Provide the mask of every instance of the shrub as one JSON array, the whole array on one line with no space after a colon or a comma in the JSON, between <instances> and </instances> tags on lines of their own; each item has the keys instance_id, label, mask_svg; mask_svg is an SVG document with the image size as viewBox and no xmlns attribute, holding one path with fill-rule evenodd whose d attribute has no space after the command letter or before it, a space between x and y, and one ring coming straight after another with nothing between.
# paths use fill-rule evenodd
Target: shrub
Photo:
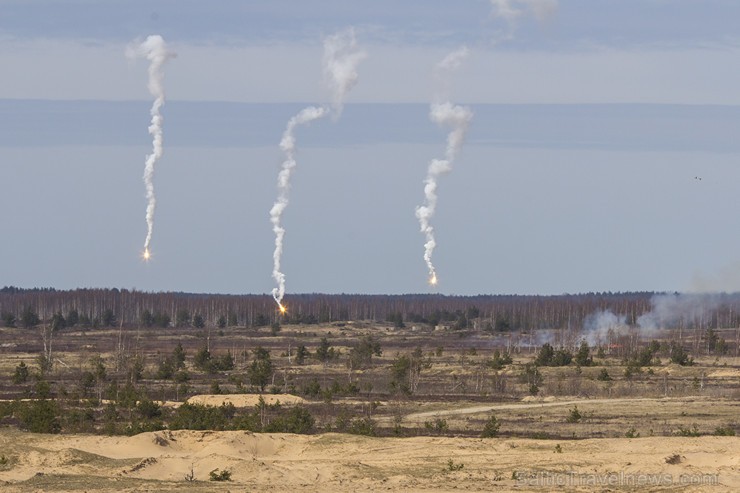
<instances>
[{"instance_id":1,"label":"shrub","mask_svg":"<svg viewBox=\"0 0 740 493\"><path fill-rule=\"evenodd\" d=\"M483 429L481 436L483 438L493 438L498 436L499 432L500 424L495 416L492 415L486 422Z\"/></svg>"},{"instance_id":2,"label":"shrub","mask_svg":"<svg viewBox=\"0 0 740 493\"><path fill-rule=\"evenodd\" d=\"M715 437L716 436L735 436L735 431L732 427L728 426L726 427L717 427L714 432Z\"/></svg>"},{"instance_id":3,"label":"shrub","mask_svg":"<svg viewBox=\"0 0 740 493\"><path fill-rule=\"evenodd\" d=\"M462 470L464 468L464 464L460 463L456 464L452 459L448 459L447 466L446 470L451 472L458 471Z\"/></svg>"},{"instance_id":4,"label":"shrub","mask_svg":"<svg viewBox=\"0 0 740 493\"><path fill-rule=\"evenodd\" d=\"M315 419L307 409L301 406L290 409L287 413L272 420L263 430L269 432L307 434L313 431L315 424Z\"/></svg>"},{"instance_id":5,"label":"shrub","mask_svg":"<svg viewBox=\"0 0 740 493\"><path fill-rule=\"evenodd\" d=\"M606 368L602 368L597 377L598 382L599 381L611 381L612 379L609 374Z\"/></svg>"},{"instance_id":6,"label":"shrub","mask_svg":"<svg viewBox=\"0 0 740 493\"><path fill-rule=\"evenodd\" d=\"M219 470L221 469L216 469L209 472L210 481L215 481L219 482L230 481L232 472L227 469Z\"/></svg>"},{"instance_id":7,"label":"shrub","mask_svg":"<svg viewBox=\"0 0 740 493\"><path fill-rule=\"evenodd\" d=\"M377 436L377 430L375 421L368 417L352 420L347 431L352 434L368 436Z\"/></svg>"},{"instance_id":8,"label":"shrub","mask_svg":"<svg viewBox=\"0 0 740 493\"><path fill-rule=\"evenodd\" d=\"M684 437L696 437L701 436L701 432L699 432L698 427L695 423L691 428L685 428L680 425L678 430L677 435Z\"/></svg>"},{"instance_id":9,"label":"shrub","mask_svg":"<svg viewBox=\"0 0 740 493\"><path fill-rule=\"evenodd\" d=\"M27 430L34 433L59 433L62 429L58 418L59 411L58 407L54 401L44 399L28 402L19 403L18 414L22 427Z\"/></svg>"},{"instance_id":10,"label":"shrub","mask_svg":"<svg viewBox=\"0 0 740 493\"><path fill-rule=\"evenodd\" d=\"M582 418L582 414L578 411L577 406L574 406L574 407L570 412L566 419L567 424L568 423L579 423Z\"/></svg>"},{"instance_id":11,"label":"shrub","mask_svg":"<svg viewBox=\"0 0 740 493\"><path fill-rule=\"evenodd\" d=\"M424 423L425 429L436 434L440 435L447 432L449 428L447 421L445 419L437 418L433 421L427 421Z\"/></svg>"}]
</instances>

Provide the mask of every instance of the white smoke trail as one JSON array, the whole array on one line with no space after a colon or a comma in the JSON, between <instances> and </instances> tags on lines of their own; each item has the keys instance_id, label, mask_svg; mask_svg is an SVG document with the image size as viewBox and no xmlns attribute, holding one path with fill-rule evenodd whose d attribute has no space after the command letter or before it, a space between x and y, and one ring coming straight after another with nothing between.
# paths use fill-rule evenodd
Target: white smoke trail
<instances>
[{"instance_id":1,"label":"white smoke trail","mask_svg":"<svg viewBox=\"0 0 740 493\"><path fill-rule=\"evenodd\" d=\"M161 109L165 101L165 94L163 84L164 73L163 66L168 60L176 56L175 52L169 51L163 38L158 35L149 35L146 40L137 46L127 48L127 54L128 58L144 57L151 62L148 69L148 90L155 99L150 111L151 121L148 131L152 137L152 153L146 156L145 169L143 178L145 184L147 204L146 213L147 233L145 241L143 256L146 261L150 256L150 246L153 232L156 198L154 190L153 179L156 164L161 158L163 154L163 118L161 114Z\"/></svg>"},{"instance_id":2,"label":"white smoke trail","mask_svg":"<svg viewBox=\"0 0 740 493\"><path fill-rule=\"evenodd\" d=\"M294 131L296 126L303 125L327 115L327 108L310 106L306 108L290 119L280 143L280 147L286 156L278 177L278 198L270 211L270 216L275 236L275 249L273 255L273 277L278 285L272 292L274 299L282 309L281 303L285 293L285 275L281 271L281 262L285 230L281 223L282 214L288 205L289 201L290 178L296 165L295 154L295 142Z\"/></svg>"},{"instance_id":3,"label":"white smoke trail","mask_svg":"<svg viewBox=\"0 0 740 493\"><path fill-rule=\"evenodd\" d=\"M454 105L450 101L442 103L431 103L429 118L438 125L452 128L447 138L447 145L444 159L433 159L428 167L424 190L425 199L424 203L416 208L416 216L419 221L421 231L426 237L424 258L428 269L430 285L436 285L438 281L436 270L432 261L432 255L437 245L431 220L435 213L438 199L437 190L439 177L449 172L464 142L465 135L472 117L472 111L467 107ZM437 70L448 72L457 69L468 55L468 51L465 47L446 56L437 66Z\"/></svg>"},{"instance_id":4,"label":"white smoke trail","mask_svg":"<svg viewBox=\"0 0 740 493\"><path fill-rule=\"evenodd\" d=\"M272 294L281 311L285 311L282 301L285 294L286 277L281 268L285 229L282 225L282 216L289 203L290 177L296 166L296 145L294 133L296 128L333 113L335 119L341 115L346 94L355 86L358 80L357 67L366 54L357 50L357 46L353 29L350 29L328 37L324 41L324 52L323 61L325 80L332 94L331 109L325 106L312 106L305 108L289 120L279 146L285 155L278 178L278 198L269 212L275 235L275 249L273 255L273 278L278 286L272 289Z\"/></svg>"}]
</instances>

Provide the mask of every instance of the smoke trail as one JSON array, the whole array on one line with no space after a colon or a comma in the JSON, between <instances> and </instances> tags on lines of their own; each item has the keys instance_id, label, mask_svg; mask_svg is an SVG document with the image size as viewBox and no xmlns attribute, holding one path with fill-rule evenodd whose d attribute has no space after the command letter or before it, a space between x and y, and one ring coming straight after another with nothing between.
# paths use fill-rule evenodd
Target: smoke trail
<instances>
[{"instance_id":1,"label":"smoke trail","mask_svg":"<svg viewBox=\"0 0 740 493\"><path fill-rule=\"evenodd\" d=\"M282 215L289 202L290 178L296 165L295 154L295 142L294 131L296 126L305 124L325 116L327 112L326 108L310 106L306 108L290 119L280 143L280 147L286 157L282 164L282 168L278 176L278 198L270 211L270 216L275 236L275 249L273 255L273 277L279 285L272 292L274 298L280 307L283 308L281 303L285 293L285 276L281 271L281 261L285 231L281 223Z\"/></svg>"},{"instance_id":2,"label":"smoke trail","mask_svg":"<svg viewBox=\"0 0 740 493\"><path fill-rule=\"evenodd\" d=\"M289 203L290 178L296 166L296 145L294 133L297 127L332 114L337 118L341 115L346 94L355 86L358 80L357 67L366 54L357 50L354 31L350 29L328 37L324 41L324 51L323 62L325 81L332 94L331 108L311 106L304 109L290 119L282 136L280 147L285 156L278 178L278 198L269 212L275 236L275 249L273 255L273 278L278 286L272 289L272 294L281 311L285 311L282 301L285 294L285 275L281 270L281 262L285 233L285 229L282 225L282 215Z\"/></svg>"},{"instance_id":3,"label":"smoke trail","mask_svg":"<svg viewBox=\"0 0 740 493\"><path fill-rule=\"evenodd\" d=\"M426 238L424 258L428 269L430 285L436 285L438 280L432 257L436 245L436 241L431 220L435 213L438 199L437 190L439 177L451 171L453 163L462 147L467 130L472 117L472 111L466 107L454 105L450 101L442 103L431 103L429 118L438 125L452 128L447 138L447 145L444 159L433 159L428 167L424 190L425 199L424 204L416 208L416 216L419 221L421 231ZM457 69L468 54L467 48L463 48L448 55L437 65L438 71L448 72Z\"/></svg>"},{"instance_id":4,"label":"smoke trail","mask_svg":"<svg viewBox=\"0 0 740 493\"><path fill-rule=\"evenodd\" d=\"M161 114L161 109L165 101L165 95L163 85L164 72L163 67L168 60L177 56L174 52L169 51L163 38L158 35L149 35L146 40L137 46L127 48L127 54L128 58L144 57L151 62L148 69L148 89L151 95L155 98L150 111L151 121L148 131L152 138L152 153L146 156L145 169L143 179L145 184L147 204L146 213L147 233L144 246L143 256L146 261L150 258L150 245L152 237L154 222L154 215L156 204L156 197L154 192L153 177L156 163L160 160L163 154L163 118Z\"/></svg>"}]
</instances>

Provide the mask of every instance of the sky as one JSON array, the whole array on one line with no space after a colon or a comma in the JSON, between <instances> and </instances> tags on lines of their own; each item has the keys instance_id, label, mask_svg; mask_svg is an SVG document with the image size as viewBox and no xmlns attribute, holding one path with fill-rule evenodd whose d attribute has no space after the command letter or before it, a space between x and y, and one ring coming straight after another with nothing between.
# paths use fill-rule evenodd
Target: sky
<instances>
[{"instance_id":1,"label":"sky","mask_svg":"<svg viewBox=\"0 0 740 493\"><path fill-rule=\"evenodd\" d=\"M555 294L603 291L740 291L740 234L737 199L740 175L740 2L723 0L511 0L523 13L510 21L494 15L491 0L376 0L162 1L0 0L0 218L0 286L114 287L152 291L270 293L274 239L269 218L283 156L278 143L289 119L304 107L332 100L322 78L323 38L351 26L365 55L341 117L321 120L296 130L297 162L284 221L286 232L283 266L289 293ZM473 114L466 140L449 173L439 178L434 261L441 283L428 287L423 238L414 211L424 198L424 180L430 160L444 156L447 131L429 120L429 102L443 100L468 106ZM143 164L151 148L147 61L126 59L126 48L159 33L178 55L164 66L164 154L153 177L157 202L150 263L140 260L146 230ZM446 80L439 77L435 65L463 45L470 55ZM558 7L541 16L527 6L548 4Z\"/></svg>"}]
</instances>

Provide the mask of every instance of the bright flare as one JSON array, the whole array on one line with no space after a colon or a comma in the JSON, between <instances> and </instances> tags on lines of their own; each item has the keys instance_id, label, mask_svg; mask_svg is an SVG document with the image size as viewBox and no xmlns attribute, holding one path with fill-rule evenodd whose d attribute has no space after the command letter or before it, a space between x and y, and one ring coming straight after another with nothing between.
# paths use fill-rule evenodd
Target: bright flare
<instances>
[{"instance_id":1,"label":"bright flare","mask_svg":"<svg viewBox=\"0 0 740 493\"><path fill-rule=\"evenodd\" d=\"M279 307L281 314L285 314L287 310L285 306L279 303Z\"/></svg>"},{"instance_id":2,"label":"bright flare","mask_svg":"<svg viewBox=\"0 0 740 493\"><path fill-rule=\"evenodd\" d=\"M143 260L148 262L150 260L151 256L149 249L145 249L142 255Z\"/></svg>"},{"instance_id":3,"label":"bright flare","mask_svg":"<svg viewBox=\"0 0 740 493\"><path fill-rule=\"evenodd\" d=\"M429 280L429 284L432 286L436 286L438 284L438 280L436 274L437 273L433 273Z\"/></svg>"}]
</instances>

